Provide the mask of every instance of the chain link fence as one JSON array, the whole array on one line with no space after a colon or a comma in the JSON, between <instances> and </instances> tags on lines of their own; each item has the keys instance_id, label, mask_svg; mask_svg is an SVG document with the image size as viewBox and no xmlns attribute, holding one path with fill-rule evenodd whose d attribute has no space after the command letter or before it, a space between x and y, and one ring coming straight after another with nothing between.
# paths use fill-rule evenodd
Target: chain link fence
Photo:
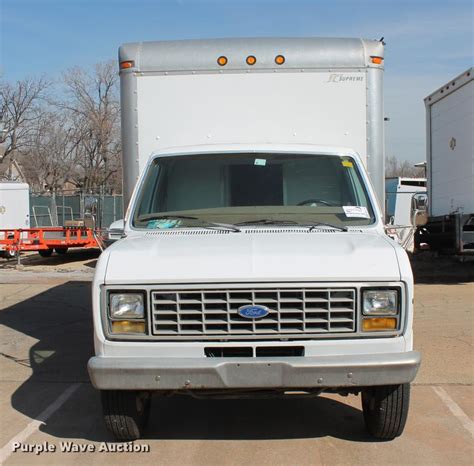
<instances>
[{"instance_id":1,"label":"chain link fence","mask_svg":"<svg viewBox=\"0 0 474 466\"><path fill-rule=\"evenodd\" d=\"M85 199L93 198L97 200L97 228L108 228L112 222L123 218L123 210L122 195L116 195L92 194L63 192L55 195L49 195L30 193L30 223L32 228L39 227L64 226L68 223L81 222L84 218Z\"/></svg>"}]
</instances>

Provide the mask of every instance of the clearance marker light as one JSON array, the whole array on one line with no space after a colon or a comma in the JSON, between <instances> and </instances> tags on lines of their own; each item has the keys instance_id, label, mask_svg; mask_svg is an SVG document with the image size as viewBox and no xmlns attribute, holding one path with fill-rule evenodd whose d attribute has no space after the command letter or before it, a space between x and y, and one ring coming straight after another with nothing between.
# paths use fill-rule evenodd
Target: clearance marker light
<instances>
[{"instance_id":1,"label":"clearance marker light","mask_svg":"<svg viewBox=\"0 0 474 466\"><path fill-rule=\"evenodd\" d=\"M281 65L285 63L285 57L282 55L277 55L275 58L275 63L279 65Z\"/></svg>"},{"instance_id":2,"label":"clearance marker light","mask_svg":"<svg viewBox=\"0 0 474 466\"><path fill-rule=\"evenodd\" d=\"M228 61L227 57L223 56L219 56L221 57L218 57L217 61L218 65L223 66L225 66L226 65Z\"/></svg>"},{"instance_id":3,"label":"clearance marker light","mask_svg":"<svg viewBox=\"0 0 474 466\"><path fill-rule=\"evenodd\" d=\"M251 55L249 55L246 59L246 63L249 65L253 65L255 64L257 60L255 56Z\"/></svg>"},{"instance_id":4,"label":"clearance marker light","mask_svg":"<svg viewBox=\"0 0 474 466\"><path fill-rule=\"evenodd\" d=\"M134 61L124 61L120 62L120 69L126 69L134 67Z\"/></svg>"},{"instance_id":5,"label":"clearance marker light","mask_svg":"<svg viewBox=\"0 0 474 466\"><path fill-rule=\"evenodd\" d=\"M381 57L376 56L372 56L371 59L372 63L377 64L382 64L383 60L383 58Z\"/></svg>"}]
</instances>

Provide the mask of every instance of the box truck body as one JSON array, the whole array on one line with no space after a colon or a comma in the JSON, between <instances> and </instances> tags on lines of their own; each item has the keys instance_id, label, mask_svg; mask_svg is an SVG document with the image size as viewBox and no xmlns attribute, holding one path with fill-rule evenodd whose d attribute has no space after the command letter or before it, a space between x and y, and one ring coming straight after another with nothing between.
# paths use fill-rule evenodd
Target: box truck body
<instances>
[{"instance_id":1,"label":"box truck body","mask_svg":"<svg viewBox=\"0 0 474 466\"><path fill-rule=\"evenodd\" d=\"M26 229L30 227L30 213L29 190L29 185L25 183L13 182L0 182L0 230L9 229L13 230L18 229ZM4 245L0 245L0 252L4 249ZM4 236L7 233L1 232L0 236Z\"/></svg>"},{"instance_id":2,"label":"box truck body","mask_svg":"<svg viewBox=\"0 0 474 466\"><path fill-rule=\"evenodd\" d=\"M385 234L382 209L384 194L382 78L383 74L383 44L375 40L312 38L308 39L233 39L125 44L120 50L124 194L129 203L124 223L123 237L102 253L94 275L93 297L95 355L87 365L93 385L101 391L106 424L118 439L134 439L142 434L152 395L190 393L196 396L249 396L305 392L315 396L323 392L361 394L368 431L378 438L391 439L401 434L408 410L409 386L421 362L412 341L413 279L406 252Z\"/></svg>"},{"instance_id":3,"label":"box truck body","mask_svg":"<svg viewBox=\"0 0 474 466\"><path fill-rule=\"evenodd\" d=\"M382 207L384 203L383 85L383 64L368 66L372 56L383 58L383 43L376 41L362 41L358 39L245 39L200 41L199 48L202 52L196 54L196 42L186 41L127 44L121 47L119 60L133 62L137 71L123 70L121 77L122 130L125 208L138 178L151 154L165 148L207 144L237 143L246 144L283 144L294 143L349 147L357 152L366 167ZM274 50L286 59L282 66L275 63ZM244 67L247 56L259 57L254 65ZM221 55L227 59L226 65L220 67L216 61Z\"/></svg>"},{"instance_id":4,"label":"box truck body","mask_svg":"<svg viewBox=\"0 0 474 466\"><path fill-rule=\"evenodd\" d=\"M428 233L426 239L433 249L447 249L459 253L474 253L474 152L473 135L474 119L473 115L474 101L474 89L472 67L425 98L427 125L427 174L429 202L429 219L426 229Z\"/></svg>"}]
</instances>

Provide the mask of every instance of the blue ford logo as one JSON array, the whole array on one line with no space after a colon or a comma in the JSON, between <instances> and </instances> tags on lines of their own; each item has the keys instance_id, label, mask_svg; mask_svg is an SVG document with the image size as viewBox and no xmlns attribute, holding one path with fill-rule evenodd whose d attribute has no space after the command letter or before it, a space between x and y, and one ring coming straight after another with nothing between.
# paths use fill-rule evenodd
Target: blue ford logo
<instances>
[{"instance_id":1,"label":"blue ford logo","mask_svg":"<svg viewBox=\"0 0 474 466\"><path fill-rule=\"evenodd\" d=\"M258 305L246 305L238 308L238 314L242 317L249 319L256 319L265 317L269 314L269 310L267 307Z\"/></svg>"}]
</instances>

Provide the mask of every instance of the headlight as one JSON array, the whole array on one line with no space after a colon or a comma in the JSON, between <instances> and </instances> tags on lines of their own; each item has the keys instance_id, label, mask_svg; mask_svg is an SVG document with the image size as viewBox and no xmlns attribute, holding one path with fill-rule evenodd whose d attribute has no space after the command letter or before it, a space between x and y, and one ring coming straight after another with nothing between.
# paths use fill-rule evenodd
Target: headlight
<instances>
[{"instance_id":1,"label":"headlight","mask_svg":"<svg viewBox=\"0 0 474 466\"><path fill-rule=\"evenodd\" d=\"M378 315L382 316L389 315L396 315L399 309L398 302L398 290L363 290L363 306L362 311L364 315Z\"/></svg>"},{"instance_id":2,"label":"headlight","mask_svg":"<svg viewBox=\"0 0 474 466\"><path fill-rule=\"evenodd\" d=\"M125 320L134 319L144 319L145 315L144 304L144 295L141 293L111 293L109 296L109 314L111 319L121 319Z\"/></svg>"}]
</instances>

